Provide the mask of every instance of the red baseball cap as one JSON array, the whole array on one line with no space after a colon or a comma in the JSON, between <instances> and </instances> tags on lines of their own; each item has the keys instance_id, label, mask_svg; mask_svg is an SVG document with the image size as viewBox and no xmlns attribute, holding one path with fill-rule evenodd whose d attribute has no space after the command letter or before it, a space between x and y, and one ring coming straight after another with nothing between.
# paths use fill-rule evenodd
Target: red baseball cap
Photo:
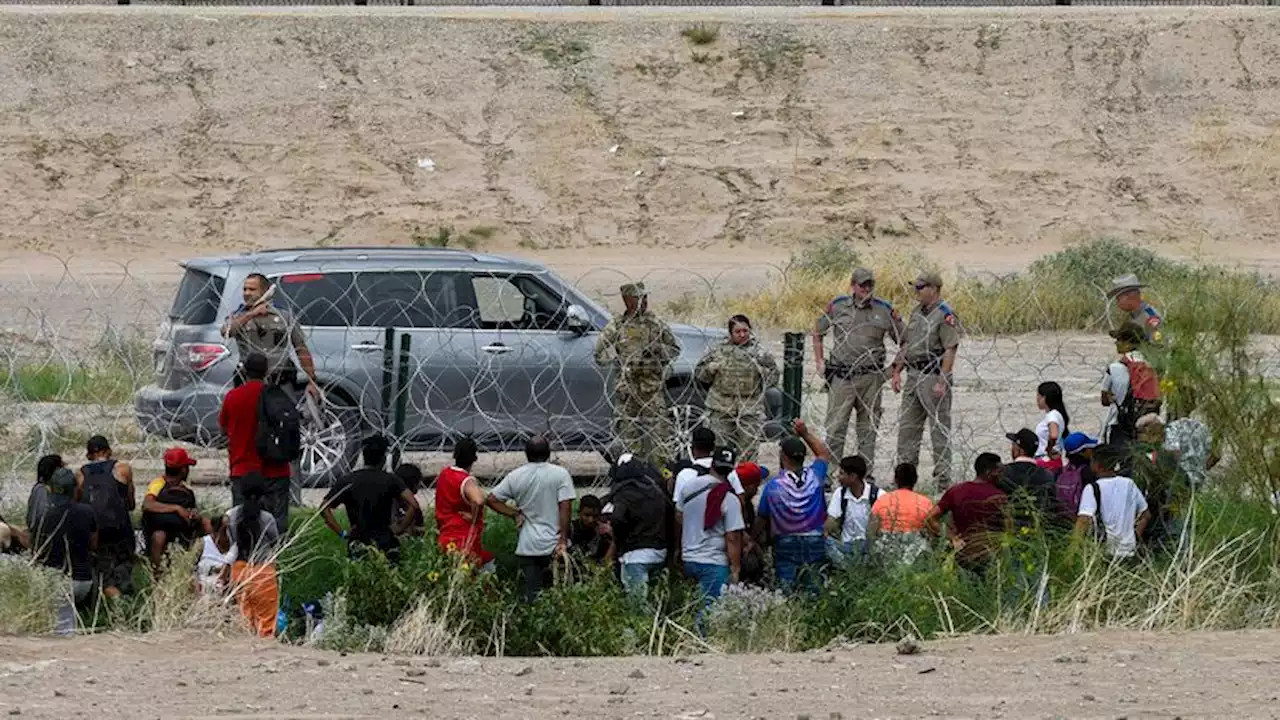
<instances>
[{"instance_id":1,"label":"red baseball cap","mask_svg":"<svg viewBox=\"0 0 1280 720\"><path fill-rule=\"evenodd\" d=\"M736 468L736 473L740 481L745 480L754 480L762 483L768 474L768 469L750 461L738 464Z\"/></svg>"},{"instance_id":2,"label":"red baseball cap","mask_svg":"<svg viewBox=\"0 0 1280 720\"><path fill-rule=\"evenodd\" d=\"M185 449L180 447L174 447L166 450L163 455L163 462L166 467L188 467L197 465L197 461L189 455Z\"/></svg>"}]
</instances>

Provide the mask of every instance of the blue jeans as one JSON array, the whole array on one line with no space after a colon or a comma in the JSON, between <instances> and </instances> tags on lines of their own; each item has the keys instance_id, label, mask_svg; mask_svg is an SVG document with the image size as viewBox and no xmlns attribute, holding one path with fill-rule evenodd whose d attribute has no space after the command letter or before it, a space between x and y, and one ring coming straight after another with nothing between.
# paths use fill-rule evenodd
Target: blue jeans
<instances>
[{"instance_id":1,"label":"blue jeans","mask_svg":"<svg viewBox=\"0 0 1280 720\"><path fill-rule=\"evenodd\" d=\"M827 564L825 539L822 535L786 535L776 538L774 545L774 561L777 577L782 590L790 592L800 585L806 591L816 595L821 589L823 572Z\"/></svg>"},{"instance_id":2,"label":"blue jeans","mask_svg":"<svg viewBox=\"0 0 1280 720\"><path fill-rule=\"evenodd\" d=\"M656 574L661 571L666 563L621 563L620 578L626 594L632 599L639 602L644 602L647 598L647 593L649 584Z\"/></svg>"},{"instance_id":3,"label":"blue jeans","mask_svg":"<svg viewBox=\"0 0 1280 720\"><path fill-rule=\"evenodd\" d=\"M728 566L686 561L684 565L686 572L698 582L703 601L695 619L698 632L705 635L705 615L708 609L721 595L729 580L730 570Z\"/></svg>"},{"instance_id":4,"label":"blue jeans","mask_svg":"<svg viewBox=\"0 0 1280 720\"><path fill-rule=\"evenodd\" d=\"M867 545L865 539L851 542L845 542L832 537L826 537L824 541L827 557L833 567L842 568L865 561Z\"/></svg>"}]
</instances>

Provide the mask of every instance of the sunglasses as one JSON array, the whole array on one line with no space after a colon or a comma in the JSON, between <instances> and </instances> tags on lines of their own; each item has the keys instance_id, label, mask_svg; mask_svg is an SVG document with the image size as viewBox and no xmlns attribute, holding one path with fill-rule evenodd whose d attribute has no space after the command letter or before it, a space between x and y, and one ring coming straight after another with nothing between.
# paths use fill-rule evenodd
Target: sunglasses
<instances>
[{"instance_id":1,"label":"sunglasses","mask_svg":"<svg viewBox=\"0 0 1280 720\"><path fill-rule=\"evenodd\" d=\"M917 282L914 286L916 291L920 291L931 286L927 283L921 283Z\"/></svg>"},{"instance_id":2,"label":"sunglasses","mask_svg":"<svg viewBox=\"0 0 1280 720\"><path fill-rule=\"evenodd\" d=\"M875 280L856 284L860 287L866 290L872 290L875 286Z\"/></svg>"}]
</instances>

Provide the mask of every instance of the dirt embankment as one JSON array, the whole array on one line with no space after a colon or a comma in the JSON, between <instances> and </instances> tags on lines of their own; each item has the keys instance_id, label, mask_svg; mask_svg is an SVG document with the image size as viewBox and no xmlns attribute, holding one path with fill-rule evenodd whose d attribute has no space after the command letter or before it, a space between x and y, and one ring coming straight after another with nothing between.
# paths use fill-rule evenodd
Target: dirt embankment
<instances>
[{"instance_id":1,"label":"dirt embankment","mask_svg":"<svg viewBox=\"0 0 1280 720\"><path fill-rule=\"evenodd\" d=\"M116 256L151 260L254 245L436 242L442 226L484 247L538 249L639 245L783 253L801 239L843 235L881 247L944 246L947 259L975 268L1016 265L1070 238L1103 233L1178 244L1176 248L1273 267L1280 216L1280 15L1255 9L870 11L758 10L471 11L170 9L9 9L0 15L0 166L0 244L9 254L41 250L64 258L107 245ZM683 36L698 21L715 32Z\"/></svg>"}]
</instances>

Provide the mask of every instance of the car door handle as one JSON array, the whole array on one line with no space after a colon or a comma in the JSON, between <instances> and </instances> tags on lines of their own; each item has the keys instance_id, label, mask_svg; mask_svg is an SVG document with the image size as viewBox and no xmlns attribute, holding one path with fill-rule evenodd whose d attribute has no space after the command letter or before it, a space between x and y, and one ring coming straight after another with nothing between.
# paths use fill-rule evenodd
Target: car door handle
<instances>
[{"instance_id":1,"label":"car door handle","mask_svg":"<svg viewBox=\"0 0 1280 720\"><path fill-rule=\"evenodd\" d=\"M350 349L359 352L378 352L382 351L382 347L380 344L372 342L362 342L350 346Z\"/></svg>"},{"instance_id":2,"label":"car door handle","mask_svg":"<svg viewBox=\"0 0 1280 720\"><path fill-rule=\"evenodd\" d=\"M500 343L496 343L494 344L488 345L481 348L483 352L491 354L504 354L512 352L513 348Z\"/></svg>"}]
</instances>

